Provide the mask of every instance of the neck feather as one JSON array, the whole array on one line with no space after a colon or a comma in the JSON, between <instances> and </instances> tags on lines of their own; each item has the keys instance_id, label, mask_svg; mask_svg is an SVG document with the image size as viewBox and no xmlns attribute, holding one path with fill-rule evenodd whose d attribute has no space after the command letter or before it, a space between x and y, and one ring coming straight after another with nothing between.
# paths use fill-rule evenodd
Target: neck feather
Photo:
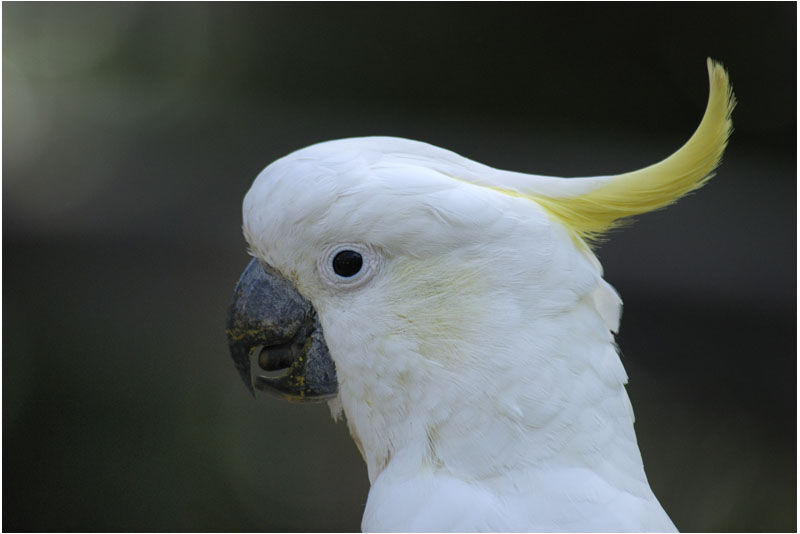
<instances>
[{"instance_id":1,"label":"neck feather","mask_svg":"<svg viewBox=\"0 0 800 534\"><path fill-rule=\"evenodd\" d=\"M612 483L634 493L649 491L633 429L633 413L624 385L627 379L616 351L613 338L591 298L586 297L568 313L538 319L514 342L497 342L491 354L476 354L472 343L463 344L463 362L430 359L400 338L387 338L384 345L371 347L370 354L387 357L383 365L368 364L354 365L340 373L340 398L353 436L364 457L372 483L390 465L394 471L416 472L422 467L443 470L465 481L509 481L507 473L532 473L560 468L588 467Z\"/></svg>"}]
</instances>

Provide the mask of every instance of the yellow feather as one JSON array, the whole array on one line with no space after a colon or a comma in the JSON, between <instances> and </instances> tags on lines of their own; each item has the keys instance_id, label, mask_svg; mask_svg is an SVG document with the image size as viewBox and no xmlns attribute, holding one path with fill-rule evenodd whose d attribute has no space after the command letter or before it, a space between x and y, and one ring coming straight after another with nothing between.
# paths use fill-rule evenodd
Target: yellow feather
<instances>
[{"instance_id":1,"label":"yellow feather","mask_svg":"<svg viewBox=\"0 0 800 534\"><path fill-rule=\"evenodd\" d=\"M529 197L543 207L553 217L564 225L577 240L596 241L607 231L619 225L622 219L668 206L686 194L701 187L713 176L712 171L718 166L732 129L731 112L736 104L725 68L708 58L707 63L710 87L708 102L702 121L692 136L679 150L660 162L639 170L615 176L595 190L577 196L556 198L547 196L533 195Z\"/></svg>"}]
</instances>

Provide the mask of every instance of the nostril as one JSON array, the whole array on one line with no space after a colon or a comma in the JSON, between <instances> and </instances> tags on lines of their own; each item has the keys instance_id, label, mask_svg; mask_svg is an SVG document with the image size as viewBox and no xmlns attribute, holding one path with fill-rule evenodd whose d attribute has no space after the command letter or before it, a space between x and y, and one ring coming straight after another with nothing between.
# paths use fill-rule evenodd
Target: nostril
<instances>
[{"instance_id":1,"label":"nostril","mask_svg":"<svg viewBox=\"0 0 800 534\"><path fill-rule=\"evenodd\" d=\"M292 342L263 347L258 356L258 364L260 368L266 371L273 371L285 369L291 366L293 362L292 346Z\"/></svg>"}]
</instances>

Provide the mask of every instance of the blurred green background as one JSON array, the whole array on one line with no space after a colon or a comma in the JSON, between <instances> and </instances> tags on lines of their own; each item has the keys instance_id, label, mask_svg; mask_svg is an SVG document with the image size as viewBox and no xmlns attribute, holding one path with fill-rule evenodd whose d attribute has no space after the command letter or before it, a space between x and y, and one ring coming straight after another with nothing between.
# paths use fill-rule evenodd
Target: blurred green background
<instances>
[{"instance_id":1,"label":"blurred green background","mask_svg":"<svg viewBox=\"0 0 800 534\"><path fill-rule=\"evenodd\" d=\"M564 176L611 174L651 164L679 147L700 120L707 96L706 55L719 59L728 67L739 104L734 115L735 132L719 174L706 188L667 210L642 217L599 250L608 278L626 302L619 338L648 476L663 505L681 530L796 531L796 4L487 4L3 3L3 527L4 531L358 530L368 488L366 472L343 424L334 424L325 405L294 405L248 395L228 357L223 330L226 308L237 277L248 261L240 231L240 201L256 174L271 161L295 149L330 138L383 134L425 140L498 168Z\"/></svg>"}]
</instances>

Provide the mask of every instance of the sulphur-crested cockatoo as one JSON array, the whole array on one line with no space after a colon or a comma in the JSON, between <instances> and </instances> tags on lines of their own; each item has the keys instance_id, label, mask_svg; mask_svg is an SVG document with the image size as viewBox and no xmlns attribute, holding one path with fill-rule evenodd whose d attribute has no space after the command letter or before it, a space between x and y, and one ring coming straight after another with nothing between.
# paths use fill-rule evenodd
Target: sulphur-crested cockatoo
<instances>
[{"instance_id":1,"label":"sulphur-crested cockatoo","mask_svg":"<svg viewBox=\"0 0 800 534\"><path fill-rule=\"evenodd\" d=\"M289 399L328 401L335 415L343 413L354 440L365 460L371 485L361 527L367 531L671 531L676 529L648 485L633 427L634 415L624 386L627 379L614 342L622 301L606 280L589 244L624 218L664 207L706 183L719 162L729 136L734 102L725 70L709 59L710 94L703 121L685 145L662 162L621 175L566 179L498 170L423 142L391 137L352 138L320 143L297 151L270 164L257 177L243 202L243 230L253 258L236 288L226 329L233 358L248 387L272 392ZM251 359L269 373L251 372Z\"/></svg>"}]
</instances>

